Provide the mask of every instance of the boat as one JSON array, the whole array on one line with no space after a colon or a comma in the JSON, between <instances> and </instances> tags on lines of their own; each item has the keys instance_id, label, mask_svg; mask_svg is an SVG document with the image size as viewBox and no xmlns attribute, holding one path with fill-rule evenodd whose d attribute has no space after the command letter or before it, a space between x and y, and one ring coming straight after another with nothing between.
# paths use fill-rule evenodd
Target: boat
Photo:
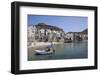
<instances>
[{"instance_id":1,"label":"boat","mask_svg":"<svg viewBox=\"0 0 100 76\"><path fill-rule=\"evenodd\" d=\"M55 53L55 50L54 50L52 45L50 45L44 50L35 50L35 54L38 55L47 55Z\"/></svg>"}]
</instances>

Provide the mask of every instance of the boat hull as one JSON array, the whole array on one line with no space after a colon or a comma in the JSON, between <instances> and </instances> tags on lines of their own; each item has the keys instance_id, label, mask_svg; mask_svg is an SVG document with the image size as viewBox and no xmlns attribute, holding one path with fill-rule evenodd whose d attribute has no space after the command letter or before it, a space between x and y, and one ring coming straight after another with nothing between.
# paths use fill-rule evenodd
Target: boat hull
<instances>
[{"instance_id":1,"label":"boat hull","mask_svg":"<svg viewBox=\"0 0 100 76\"><path fill-rule=\"evenodd\" d=\"M45 50L41 51L39 50L35 50L35 54L38 55L47 55L55 53L53 51L53 50L46 52Z\"/></svg>"}]
</instances>

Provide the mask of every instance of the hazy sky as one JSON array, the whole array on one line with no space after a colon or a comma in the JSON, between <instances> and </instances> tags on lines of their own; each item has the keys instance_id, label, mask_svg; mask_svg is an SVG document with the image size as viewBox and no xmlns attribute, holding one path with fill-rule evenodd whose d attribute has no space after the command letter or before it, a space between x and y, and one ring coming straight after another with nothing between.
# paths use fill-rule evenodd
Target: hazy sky
<instances>
[{"instance_id":1,"label":"hazy sky","mask_svg":"<svg viewBox=\"0 0 100 76\"><path fill-rule=\"evenodd\" d=\"M63 29L65 32L78 32L82 31L88 27L88 17L73 16L54 16L40 15L28 15L28 25L34 24L32 25L40 23L45 23L49 25L56 26Z\"/></svg>"}]
</instances>

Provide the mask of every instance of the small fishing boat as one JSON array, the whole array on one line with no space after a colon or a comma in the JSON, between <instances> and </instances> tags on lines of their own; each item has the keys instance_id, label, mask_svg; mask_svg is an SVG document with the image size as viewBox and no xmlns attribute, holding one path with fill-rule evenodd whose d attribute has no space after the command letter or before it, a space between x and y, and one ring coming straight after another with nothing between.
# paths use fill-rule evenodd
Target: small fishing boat
<instances>
[{"instance_id":1,"label":"small fishing boat","mask_svg":"<svg viewBox=\"0 0 100 76\"><path fill-rule=\"evenodd\" d=\"M35 54L38 55L47 55L55 53L55 50L54 50L52 45L48 46L45 50L35 50Z\"/></svg>"}]
</instances>

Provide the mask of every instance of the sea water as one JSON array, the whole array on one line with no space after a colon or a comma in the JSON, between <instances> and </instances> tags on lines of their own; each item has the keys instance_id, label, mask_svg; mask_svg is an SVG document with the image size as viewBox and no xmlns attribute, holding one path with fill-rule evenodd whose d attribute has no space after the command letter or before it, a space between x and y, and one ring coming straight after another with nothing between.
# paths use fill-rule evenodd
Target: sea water
<instances>
[{"instance_id":1,"label":"sea water","mask_svg":"<svg viewBox=\"0 0 100 76\"><path fill-rule=\"evenodd\" d=\"M55 49L55 53L47 55L35 55L35 52L31 50L29 51L28 52L28 59L29 61L40 60L50 60L63 59L77 59L84 58L88 58L88 42L86 41L79 41L77 42L66 43L60 44L54 44L53 47Z\"/></svg>"}]
</instances>

